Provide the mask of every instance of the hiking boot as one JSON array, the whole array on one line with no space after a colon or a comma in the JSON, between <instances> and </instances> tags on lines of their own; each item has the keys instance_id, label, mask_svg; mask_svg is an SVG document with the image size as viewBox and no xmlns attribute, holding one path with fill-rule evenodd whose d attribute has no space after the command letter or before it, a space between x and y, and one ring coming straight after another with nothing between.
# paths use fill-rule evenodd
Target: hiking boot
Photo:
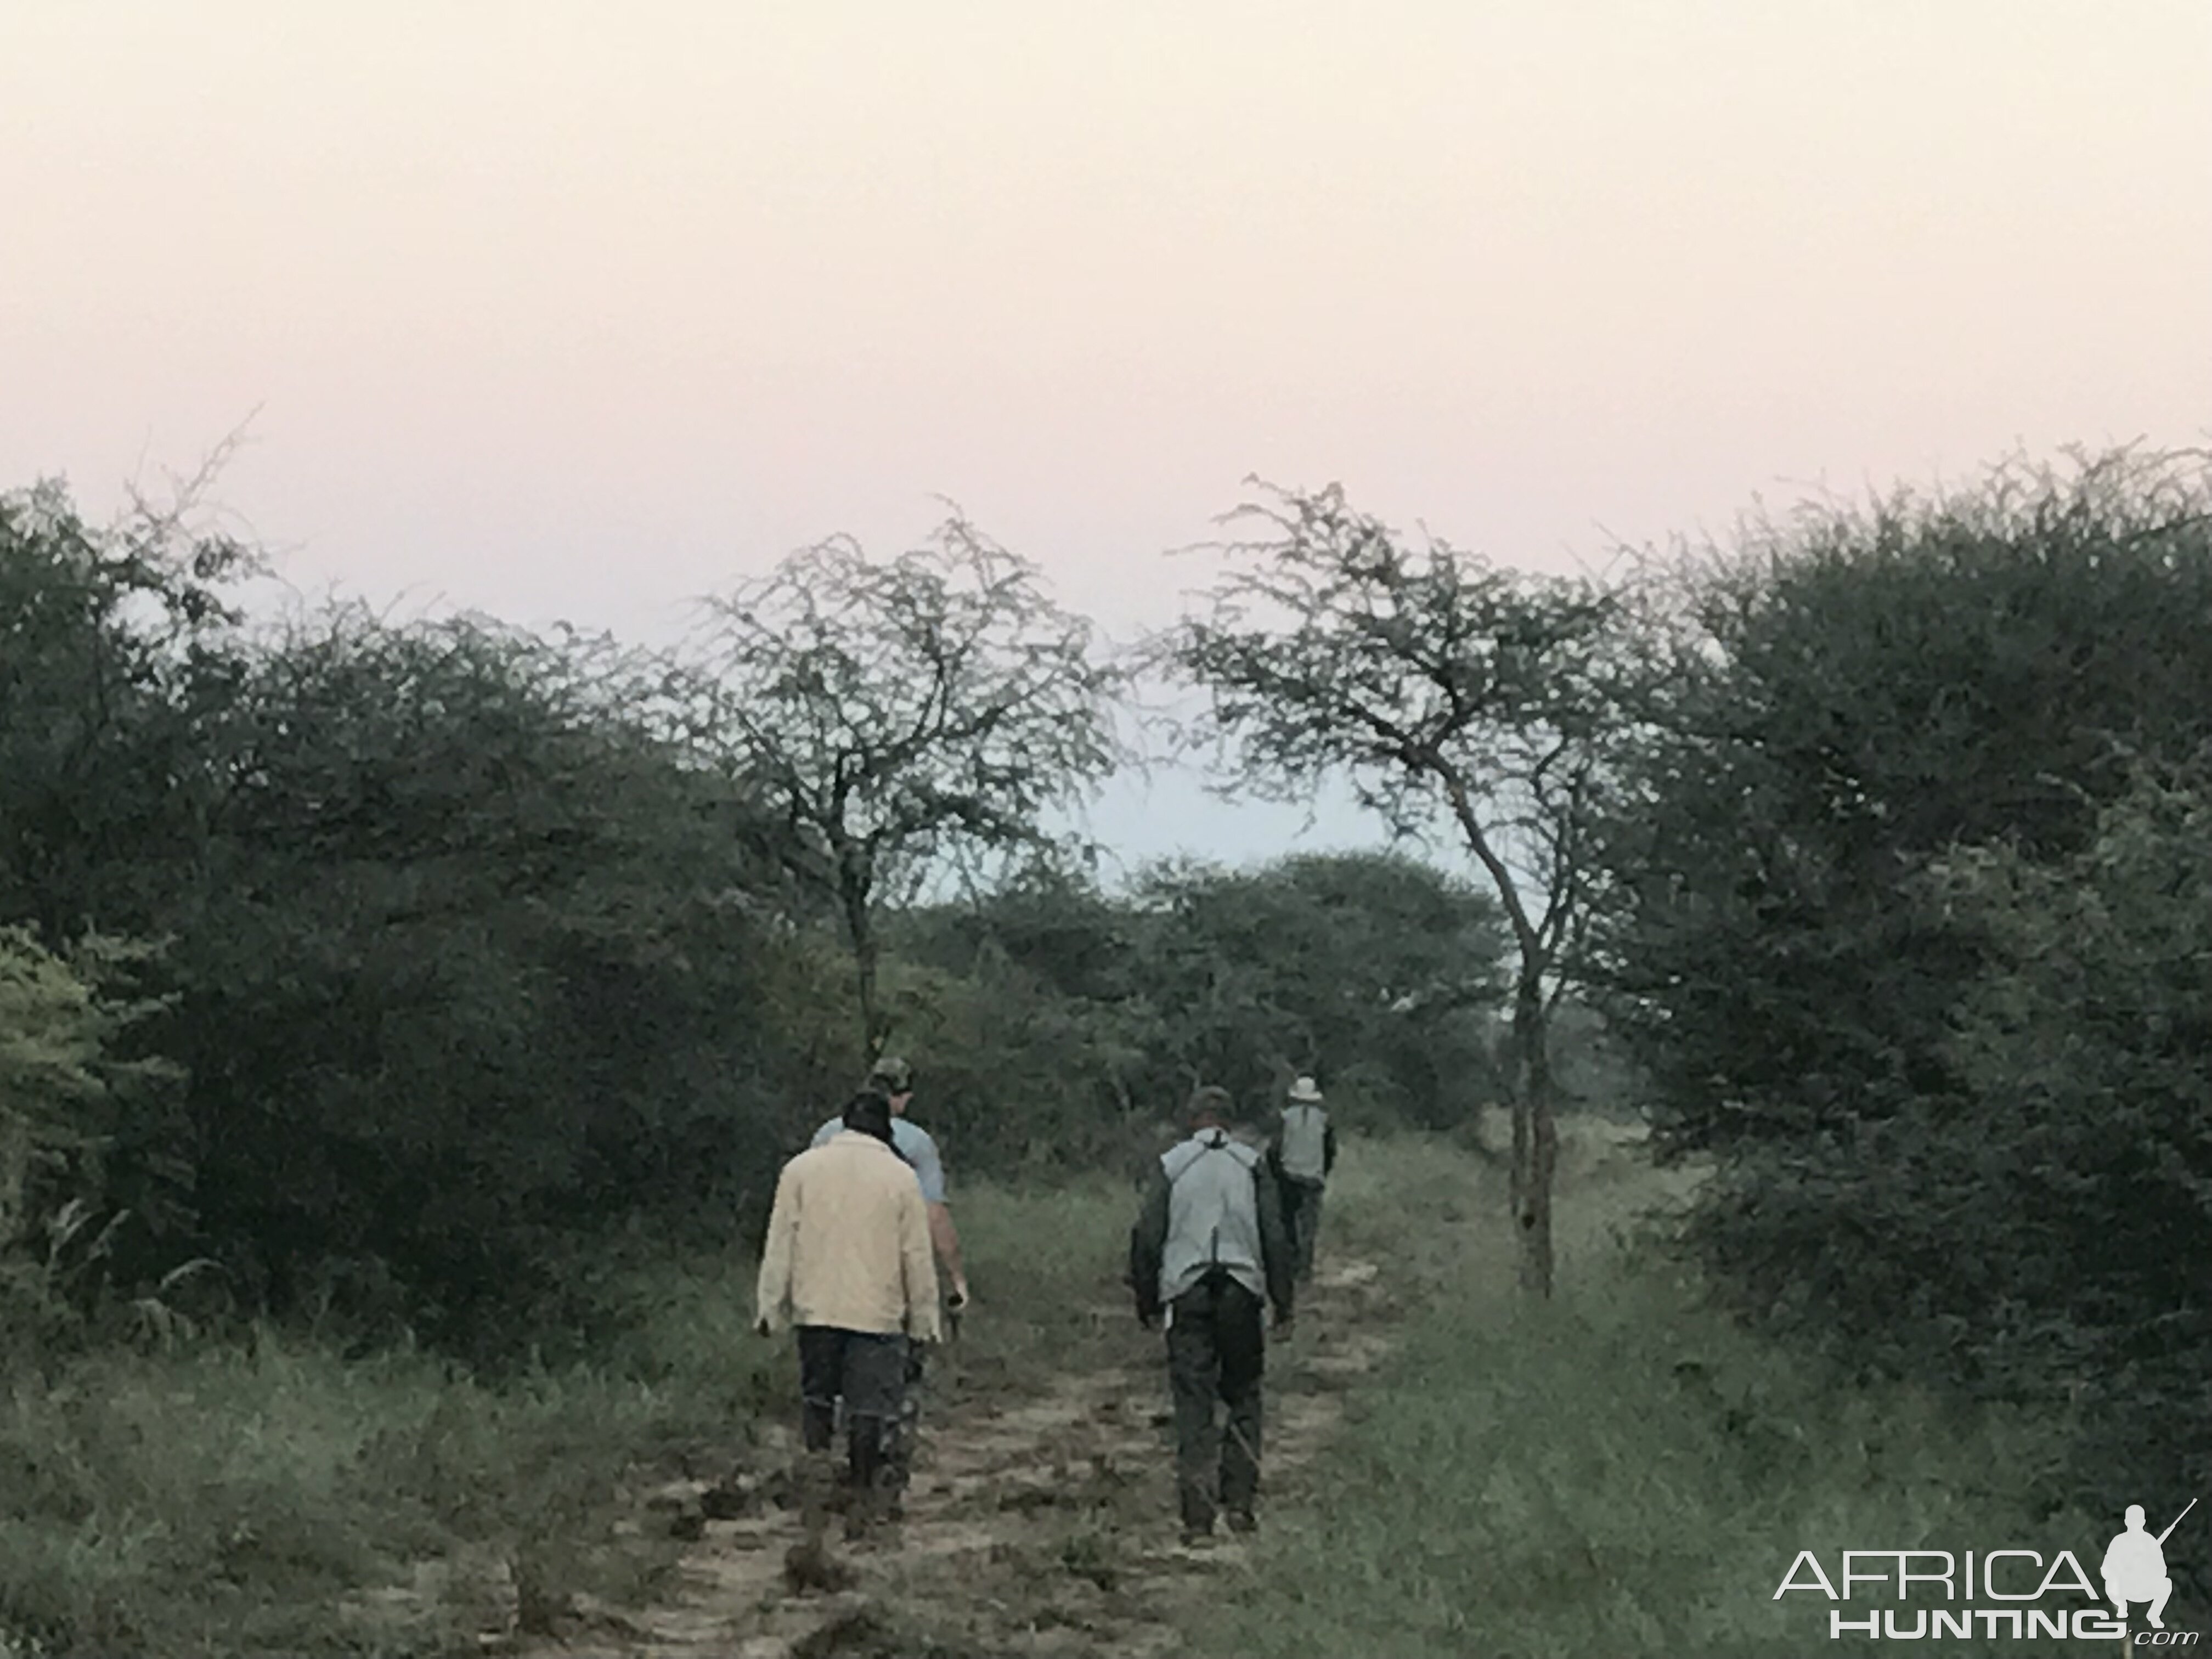
<instances>
[{"instance_id":1,"label":"hiking boot","mask_svg":"<svg viewBox=\"0 0 2212 1659\"><path fill-rule=\"evenodd\" d=\"M747 1474L734 1474L700 1494L699 1501L704 1519L710 1521L735 1520L758 1511L764 1495L763 1484Z\"/></svg>"},{"instance_id":2,"label":"hiking boot","mask_svg":"<svg viewBox=\"0 0 2212 1659\"><path fill-rule=\"evenodd\" d=\"M850 1492L850 1500L845 1514L844 1535L848 1542L869 1541L896 1547L901 1537L900 1527L906 1516L899 1494L885 1488L856 1486Z\"/></svg>"},{"instance_id":3,"label":"hiking boot","mask_svg":"<svg viewBox=\"0 0 2212 1659\"><path fill-rule=\"evenodd\" d=\"M1181 1531L1181 1543L1184 1548L1197 1549L1210 1547L1213 1540L1212 1527L1210 1522L1203 1527L1185 1523Z\"/></svg>"},{"instance_id":4,"label":"hiking boot","mask_svg":"<svg viewBox=\"0 0 2212 1659\"><path fill-rule=\"evenodd\" d=\"M882 1513L883 1506L881 1494L856 1484L847 1488L847 1501L843 1510L843 1535L848 1542L859 1541L873 1529Z\"/></svg>"},{"instance_id":5,"label":"hiking boot","mask_svg":"<svg viewBox=\"0 0 2212 1659\"><path fill-rule=\"evenodd\" d=\"M1244 1534L1253 1534L1256 1528L1256 1519L1250 1510L1231 1510L1226 1516L1226 1522L1231 1532Z\"/></svg>"}]
</instances>

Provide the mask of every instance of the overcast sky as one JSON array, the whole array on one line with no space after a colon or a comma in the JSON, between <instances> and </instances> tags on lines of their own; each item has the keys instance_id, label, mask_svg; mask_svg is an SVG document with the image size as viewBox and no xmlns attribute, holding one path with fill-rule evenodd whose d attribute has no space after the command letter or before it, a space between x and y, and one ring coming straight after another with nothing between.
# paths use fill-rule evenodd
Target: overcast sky
<instances>
[{"instance_id":1,"label":"overcast sky","mask_svg":"<svg viewBox=\"0 0 2212 1659\"><path fill-rule=\"evenodd\" d=\"M297 584L669 638L685 600L835 530L889 552L923 534L945 494L1117 633L1170 617L1185 574L1162 559L1240 499L1243 476L1347 486L1358 503L1519 564L1565 570L1629 541L1725 526L1752 498L1960 476L2012 448L2212 438L2212 8L2200 0L1618 0L1255 4L494 0L0 0L0 488L60 473L100 512L128 478L185 468L258 409L219 493ZM1182 847L1241 859L1292 846L1299 814L1206 808L1186 785L1129 785L1101 808L1098 831L1133 856ZM1364 834L1350 809L1331 804L1304 846Z\"/></svg>"}]
</instances>

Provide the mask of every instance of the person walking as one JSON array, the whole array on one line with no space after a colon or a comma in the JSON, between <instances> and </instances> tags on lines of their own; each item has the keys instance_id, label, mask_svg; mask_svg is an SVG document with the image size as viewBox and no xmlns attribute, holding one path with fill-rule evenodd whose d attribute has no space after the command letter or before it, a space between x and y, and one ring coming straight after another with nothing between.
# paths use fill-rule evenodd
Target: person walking
<instances>
[{"instance_id":1,"label":"person walking","mask_svg":"<svg viewBox=\"0 0 2212 1659\"><path fill-rule=\"evenodd\" d=\"M1147 1329L1164 1322L1168 1370L1174 1404L1179 1504L1184 1543L1196 1547L1211 1538L1218 1509L1224 1510L1232 1531L1252 1530L1260 1474L1267 1304L1273 1303L1276 1331L1287 1331L1292 1320L1293 1273L1275 1182L1266 1175L1260 1151L1231 1138L1227 1091L1212 1087L1197 1090L1187 1108L1190 1136L1162 1156L1130 1238L1129 1279L1139 1321Z\"/></svg>"},{"instance_id":2,"label":"person walking","mask_svg":"<svg viewBox=\"0 0 2212 1659\"><path fill-rule=\"evenodd\" d=\"M940 1282L949 1287L945 1303L956 1321L969 1306L969 1293L957 1231L950 1211L945 1176L939 1151L933 1136L906 1115L914 1093L914 1070L904 1059L886 1055L876 1060L863 1087L884 1096L890 1104L893 1148L912 1168L924 1201L932 1246L940 1268ZM896 1520L903 1515L903 1495L910 1482L926 1376L925 1349L908 1345L900 1418L889 1449L887 1515ZM817 1147L830 1142L843 1127L835 1117L821 1126L811 1143Z\"/></svg>"},{"instance_id":3,"label":"person walking","mask_svg":"<svg viewBox=\"0 0 2212 1659\"><path fill-rule=\"evenodd\" d=\"M802 1401L801 1508L810 1544L818 1546L835 1480L829 1467L840 1401L845 1416L850 1489L846 1535L856 1539L896 1505L890 1455L898 1431L909 1350L941 1340L938 1285L923 1199L913 1170L893 1151L891 1104L881 1093L863 1091L848 1102L839 1131L825 1144L802 1152L785 1166L777 1183L757 1283L756 1328L766 1337L792 1324L797 1330Z\"/></svg>"},{"instance_id":4,"label":"person walking","mask_svg":"<svg viewBox=\"0 0 2212 1659\"><path fill-rule=\"evenodd\" d=\"M1315 1249L1324 1192L1336 1158L1335 1130L1322 1103L1323 1097L1312 1076L1299 1076L1291 1085L1268 1152L1268 1161L1280 1187L1286 1229L1291 1238L1297 1279L1304 1283L1313 1277Z\"/></svg>"}]
</instances>

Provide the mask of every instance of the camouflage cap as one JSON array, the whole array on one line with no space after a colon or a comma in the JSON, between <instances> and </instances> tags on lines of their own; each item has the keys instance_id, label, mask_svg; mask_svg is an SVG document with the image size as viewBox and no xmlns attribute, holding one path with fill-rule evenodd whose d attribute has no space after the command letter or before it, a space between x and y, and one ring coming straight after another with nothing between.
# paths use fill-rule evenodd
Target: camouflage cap
<instances>
[{"instance_id":1,"label":"camouflage cap","mask_svg":"<svg viewBox=\"0 0 2212 1659\"><path fill-rule=\"evenodd\" d=\"M896 1056L884 1055L875 1061L868 1074L867 1084L890 1095L911 1093L913 1087L913 1070L907 1061Z\"/></svg>"}]
</instances>

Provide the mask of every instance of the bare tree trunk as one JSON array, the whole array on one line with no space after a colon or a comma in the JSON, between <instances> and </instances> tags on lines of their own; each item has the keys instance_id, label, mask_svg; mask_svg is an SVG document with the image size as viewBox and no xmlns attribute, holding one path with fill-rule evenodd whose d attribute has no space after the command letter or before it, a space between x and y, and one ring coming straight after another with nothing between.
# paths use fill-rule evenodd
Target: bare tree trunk
<instances>
[{"instance_id":1,"label":"bare tree trunk","mask_svg":"<svg viewBox=\"0 0 2212 1659\"><path fill-rule=\"evenodd\" d=\"M1510 1194L1518 1249L1522 1291L1549 1297L1553 1285L1552 1192L1557 1160L1557 1134L1548 1048L1548 1009L1543 979L1553 956L1542 929L1529 919L1510 868L1491 844L1464 779L1443 769L1448 799L1468 846L1490 877L1510 921L1519 954L1511 1030L1511 1078L1512 1141Z\"/></svg>"},{"instance_id":2,"label":"bare tree trunk","mask_svg":"<svg viewBox=\"0 0 2212 1659\"><path fill-rule=\"evenodd\" d=\"M1539 970L1524 962L1516 991L1512 1027L1514 1048L1513 1139L1510 1193L1518 1249L1519 1282L1522 1291L1548 1298L1553 1291L1554 1257L1552 1218L1553 1190L1558 1157L1558 1138L1554 1111L1554 1085L1549 1062L1547 1012Z\"/></svg>"},{"instance_id":3,"label":"bare tree trunk","mask_svg":"<svg viewBox=\"0 0 2212 1659\"><path fill-rule=\"evenodd\" d=\"M874 933L867 887L848 880L843 884L841 896L848 932L854 955L855 984L864 1062L872 1063L879 1055L879 1045L884 1034L878 1006L878 944Z\"/></svg>"},{"instance_id":4,"label":"bare tree trunk","mask_svg":"<svg viewBox=\"0 0 2212 1659\"><path fill-rule=\"evenodd\" d=\"M871 929L864 921L855 941L855 980L864 1059L872 1063L878 1057L884 1032L878 997L878 948Z\"/></svg>"}]
</instances>

